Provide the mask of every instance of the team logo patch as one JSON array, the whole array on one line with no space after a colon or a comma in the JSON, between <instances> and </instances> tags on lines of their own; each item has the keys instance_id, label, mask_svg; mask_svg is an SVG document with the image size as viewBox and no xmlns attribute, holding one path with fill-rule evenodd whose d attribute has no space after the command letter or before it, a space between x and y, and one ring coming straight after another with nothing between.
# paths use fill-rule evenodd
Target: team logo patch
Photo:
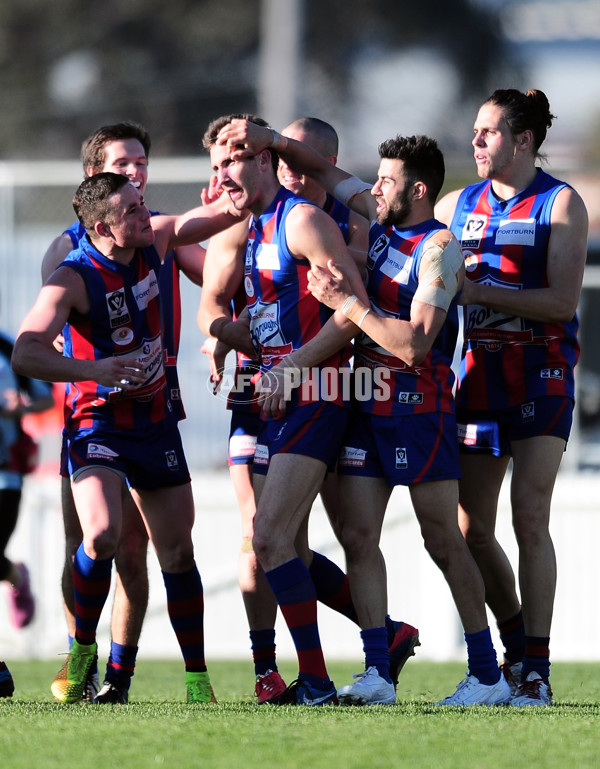
<instances>
[{"instance_id":1,"label":"team logo patch","mask_svg":"<svg viewBox=\"0 0 600 769\"><path fill-rule=\"evenodd\" d=\"M179 468L179 466L177 454L175 450L172 449L165 452L165 458L168 469L174 470Z\"/></svg>"},{"instance_id":2,"label":"team logo patch","mask_svg":"<svg viewBox=\"0 0 600 769\"><path fill-rule=\"evenodd\" d=\"M118 457L118 453L107 447L96 443L89 443L87 446L87 450L86 455L87 459L101 459L112 460Z\"/></svg>"},{"instance_id":3,"label":"team logo patch","mask_svg":"<svg viewBox=\"0 0 600 769\"><path fill-rule=\"evenodd\" d=\"M564 369L557 367L553 368L545 368L540 371L540 377L543 379L547 379L564 380Z\"/></svg>"},{"instance_id":4,"label":"team logo patch","mask_svg":"<svg viewBox=\"0 0 600 769\"><path fill-rule=\"evenodd\" d=\"M534 421L535 417L535 405L532 401L521 405L522 423Z\"/></svg>"},{"instance_id":5,"label":"team logo patch","mask_svg":"<svg viewBox=\"0 0 600 769\"><path fill-rule=\"evenodd\" d=\"M405 470L408 468L407 449L402 447L396 447L395 452L395 465L396 469Z\"/></svg>"},{"instance_id":6,"label":"team logo patch","mask_svg":"<svg viewBox=\"0 0 600 769\"><path fill-rule=\"evenodd\" d=\"M484 235L488 222L488 217L478 214L470 214L467 219L462 231L461 238L461 246L464 248L478 248Z\"/></svg>"},{"instance_id":7,"label":"team logo patch","mask_svg":"<svg viewBox=\"0 0 600 769\"><path fill-rule=\"evenodd\" d=\"M341 449L338 462L340 466L353 467L364 467L366 463L366 456L367 452L364 450L349 446L343 446Z\"/></svg>"},{"instance_id":8,"label":"team logo patch","mask_svg":"<svg viewBox=\"0 0 600 769\"><path fill-rule=\"evenodd\" d=\"M111 328L115 328L120 327L130 322L131 318L126 302L124 288L105 295L109 316L109 320Z\"/></svg>"},{"instance_id":9,"label":"team logo patch","mask_svg":"<svg viewBox=\"0 0 600 769\"><path fill-rule=\"evenodd\" d=\"M420 392L401 392L398 396L399 403L411 405L419 405L423 404L424 400L424 394Z\"/></svg>"}]
</instances>

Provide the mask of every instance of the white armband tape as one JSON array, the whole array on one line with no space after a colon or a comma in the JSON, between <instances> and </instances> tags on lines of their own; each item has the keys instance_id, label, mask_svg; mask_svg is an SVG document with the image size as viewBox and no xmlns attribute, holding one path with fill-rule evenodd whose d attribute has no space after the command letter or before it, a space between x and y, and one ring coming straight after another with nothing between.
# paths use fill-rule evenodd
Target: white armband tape
<instances>
[{"instance_id":1,"label":"white armband tape","mask_svg":"<svg viewBox=\"0 0 600 769\"><path fill-rule=\"evenodd\" d=\"M349 201L356 195L372 188L372 185L363 181L354 175L343 180L336 185L332 192L333 196L338 200L348 206Z\"/></svg>"},{"instance_id":2,"label":"white armband tape","mask_svg":"<svg viewBox=\"0 0 600 769\"><path fill-rule=\"evenodd\" d=\"M288 142L286 137L284 137L278 132L272 128L269 129L272 135L272 141L270 147L272 149L276 152L281 152L285 150Z\"/></svg>"},{"instance_id":3,"label":"white armband tape","mask_svg":"<svg viewBox=\"0 0 600 769\"><path fill-rule=\"evenodd\" d=\"M451 238L444 247L433 241L425 245L422 258L427 260L427 265L423 273L419 275L419 285L414 295L414 299L447 311L458 289L458 274L464 262L464 256L456 238ZM439 285L440 278L443 285Z\"/></svg>"}]
</instances>

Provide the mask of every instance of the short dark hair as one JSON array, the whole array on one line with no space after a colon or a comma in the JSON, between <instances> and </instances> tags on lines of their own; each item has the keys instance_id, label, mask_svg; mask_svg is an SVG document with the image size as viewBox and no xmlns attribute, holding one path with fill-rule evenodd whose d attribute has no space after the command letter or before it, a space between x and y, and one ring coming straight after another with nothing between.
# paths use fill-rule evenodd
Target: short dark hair
<instances>
[{"instance_id":1,"label":"short dark hair","mask_svg":"<svg viewBox=\"0 0 600 769\"><path fill-rule=\"evenodd\" d=\"M103 168L105 160L105 146L114 141L130 139L136 139L141 143L147 160L149 159L151 144L150 135L144 127L136 123L126 121L100 127L83 142L81 150L81 157L83 165L84 175L87 175L87 168L91 167L96 173Z\"/></svg>"},{"instance_id":2,"label":"short dark hair","mask_svg":"<svg viewBox=\"0 0 600 769\"><path fill-rule=\"evenodd\" d=\"M513 137L527 130L531 130L534 138L533 148L535 157L543 158L539 150L546 137L547 131L551 126L555 116L551 113L549 102L544 92L535 89L531 89L524 93L516 89L496 89L484 103L500 107L503 111L503 115Z\"/></svg>"},{"instance_id":3,"label":"short dark hair","mask_svg":"<svg viewBox=\"0 0 600 769\"><path fill-rule=\"evenodd\" d=\"M318 118L306 116L294 120L283 130L292 129L302 131L311 135L315 148L324 156L337 155L339 150L339 137L334 127L330 124Z\"/></svg>"},{"instance_id":4,"label":"short dark hair","mask_svg":"<svg viewBox=\"0 0 600 769\"><path fill-rule=\"evenodd\" d=\"M78 188L73 199L73 207L80 222L89 234L93 231L97 221L112 222L113 208L109 198L131 181L124 175L107 172L102 172L89 177L85 178Z\"/></svg>"},{"instance_id":5,"label":"short dark hair","mask_svg":"<svg viewBox=\"0 0 600 769\"><path fill-rule=\"evenodd\" d=\"M445 180L445 165L443 155L435 139L422 135L417 136L397 136L382 143L378 148L380 159L397 159L402 161L407 179L411 184L421 180L426 185L428 198L433 205L436 201Z\"/></svg>"},{"instance_id":6,"label":"short dark hair","mask_svg":"<svg viewBox=\"0 0 600 769\"><path fill-rule=\"evenodd\" d=\"M209 151L216 144L216 140L220 130L230 123L234 119L243 119L264 127L270 127L268 123L261 118L249 113L236 113L219 117L213 120L208 126L203 136L202 143L204 148ZM270 148L272 166L275 172L277 171L280 156Z\"/></svg>"}]
</instances>

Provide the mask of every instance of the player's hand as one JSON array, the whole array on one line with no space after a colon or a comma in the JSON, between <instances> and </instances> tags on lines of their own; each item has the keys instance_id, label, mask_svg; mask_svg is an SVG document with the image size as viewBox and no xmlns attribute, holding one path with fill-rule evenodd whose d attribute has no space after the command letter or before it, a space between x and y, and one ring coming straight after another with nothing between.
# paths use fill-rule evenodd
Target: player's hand
<instances>
[{"instance_id":1,"label":"player's hand","mask_svg":"<svg viewBox=\"0 0 600 769\"><path fill-rule=\"evenodd\" d=\"M202 188L201 193L201 201L203 205L208 205L217 201L223 192L223 188L218 185L218 178L214 173L210 178L208 188Z\"/></svg>"},{"instance_id":2,"label":"player's hand","mask_svg":"<svg viewBox=\"0 0 600 769\"><path fill-rule=\"evenodd\" d=\"M256 393L258 397L258 403L265 417L270 418L280 418L285 414L286 408L286 393L289 400L289 394L286 387L284 370L280 367L275 367L267 372L263 372L256 382Z\"/></svg>"},{"instance_id":3,"label":"player's hand","mask_svg":"<svg viewBox=\"0 0 600 769\"><path fill-rule=\"evenodd\" d=\"M64 344L64 337L61 333L54 339L53 344L54 348L61 354L63 354Z\"/></svg>"},{"instance_id":4,"label":"player's hand","mask_svg":"<svg viewBox=\"0 0 600 769\"><path fill-rule=\"evenodd\" d=\"M109 387L127 391L136 389L139 385L144 383L145 379L145 372L139 365L138 359L133 356L114 356L95 361L94 380L100 384Z\"/></svg>"},{"instance_id":5,"label":"player's hand","mask_svg":"<svg viewBox=\"0 0 600 769\"><path fill-rule=\"evenodd\" d=\"M340 309L345 299L354 294L348 281L333 260L329 260L327 270L315 264L308 273L308 288L316 299L320 302L335 310Z\"/></svg>"},{"instance_id":6,"label":"player's hand","mask_svg":"<svg viewBox=\"0 0 600 769\"><path fill-rule=\"evenodd\" d=\"M213 337L207 337L201 347L201 352L208 356L210 373L210 379L213 384L213 394L218 394L222 380L222 375L225 365L226 358L231 349L229 346Z\"/></svg>"},{"instance_id":7,"label":"player's hand","mask_svg":"<svg viewBox=\"0 0 600 769\"><path fill-rule=\"evenodd\" d=\"M273 132L268 128L243 119L233 119L230 123L223 127L217 137L217 144L226 145L230 148L232 159L237 160L250 157L271 146L273 139Z\"/></svg>"}]
</instances>

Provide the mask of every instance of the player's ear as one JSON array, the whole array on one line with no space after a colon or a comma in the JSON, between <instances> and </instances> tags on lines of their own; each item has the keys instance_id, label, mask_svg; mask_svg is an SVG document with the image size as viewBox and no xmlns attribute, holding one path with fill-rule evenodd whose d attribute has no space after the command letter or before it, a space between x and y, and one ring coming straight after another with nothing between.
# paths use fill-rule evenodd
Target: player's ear
<instances>
[{"instance_id":1,"label":"player's ear","mask_svg":"<svg viewBox=\"0 0 600 769\"><path fill-rule=\"evenodd\" d=\"M110 236L111 232L110 227L105 223L101 221L97 221L94 226L94 230L99 237L105 237Z\"/></svg>"}]
</instances>

